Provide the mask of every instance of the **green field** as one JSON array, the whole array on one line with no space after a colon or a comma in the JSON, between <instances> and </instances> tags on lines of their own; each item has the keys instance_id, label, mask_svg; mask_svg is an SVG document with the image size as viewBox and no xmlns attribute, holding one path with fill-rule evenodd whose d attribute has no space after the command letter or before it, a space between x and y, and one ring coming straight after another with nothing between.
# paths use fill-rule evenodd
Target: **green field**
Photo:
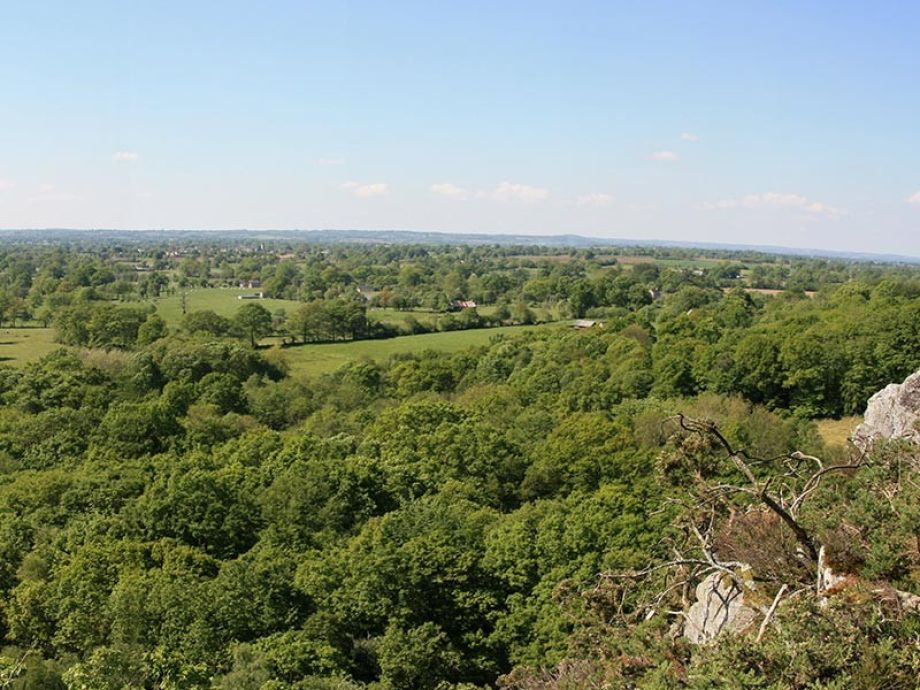
<instances>
[{"instance_id":1,"label":"green field","mask_svg":"<svg viewBox=\"0 0 920 690\"><path fill-rule=\"evenodd\" d=\"M427 326L434 326L443 314L437 312L422 310L410 310L404 311L392 309L379 309L373 308L367 310L367 315L370 320L386 323L399 327L405 324L410 317L415 319L420 323ZM480 313L488 313L488 308L480 309Z\"/></svg>"},{"instance_id":2,"label":"green field","mask_svg":"<svg viewBox=\"0 0 920 690\"><path fill-rule=\"evenodd\" d=\"M0 364L7 364L19 367L36 360L62 346L54 341L55 331L51 328L7 328L0 330Z\"/></svg>"},{"instance_id":3,"label":"green field","mask_svg":"<svg viewBox=\"0 0 920 690\"><path fill-rule=\"evenodd\" d=\"M237 299L239 295L256 293L258 289L220 288L199 288L185 291L187 312L210 310L224 317L231 318L245 301ZM423 310L401 311L389 309L368 309L368 318L398 326L404 324L410 316L427 325L433 325L443 314ZM125 303L133 305L153 305L170 326L176 326L182 319L181 297L180 292L153 300ZM303 303L297 301L265 298L256 302L273 312L282 308L290 315ZM480 314L487 315L494 313L495 307L485 306L478 309Z\"/></svg>"},{"instance_id":4,"label":"green field","mask_svg":"<svg viewBox=\"0 0 920 690\"><path fill-rule=\"evenodd\" d=\"M623 266L633 266L639 264L656 264L662 267L667 267L691 269L701 269L714 268L729 262L729 259L724 259L700 257L684 259L679 259L661 258L643 255L617 255L616 258L618 263Z\"/></svg>"},{"instance_id":5,"label":"green field","mask_svg":"<svg viewBox=\"0 0 920 690\"><path fill-rule=\"evenodd\" d=\"M428 349L437 351L452 352L478 345L487 344L493 336L520 333L531 329L561 327L552 324L540 326L514 326L486 329L443 332L386 339L323 344L314 344L284 348L281 355L290 364L292 373L297 374L317 375L332 372L348 361L370 359L381 361L396 353L418 352ZM37 360L62 346L54 340L55 332L54 328L0 328L0 363L20 367ZM283 300L270 300L277 303Z\"/></svg>"},{"instance_id":6,"label":"green field","mask_svg":"<svg viewBox=\"0 0 920 690\"><path fill-rule=\"evenodd\" d=\"M488 343L491 338L499 334L513 334L539 326L511 326L498 328L443 332L387 339L299 346L283 349L283 356L291 366L292 372L313 375L331 372L346 362L359 359L383 360L396 353L415 352L427 349L450 352ZM55 341L55 330L51 328L0 328L0 362L19 367L36 360L60 347ZM243 303L237 296L255 291L232 288L205 288L186 291L186 311L211 310L226 317L232 317ZM405 311L370 309L367 314L372 319L401 326L411 316L426 325L433 325L442 314L423 311ZM170 326L176 327L182 318L180 294L173 294L149 301L124 303L135 305L153 305ZM302 303L290 300L262 299L257 302L272 311L282 308L291 313ZM494 312L495 307L480 308L480 313L487 314ZM262 343L280 340L277 338L267 338Z\"/></svg>"},{"instance_id":7,"label":"green field","mask_svg":"<svg viewBox=\"0 0 920 690\"><path fill-rule=\"evenodd\" d=\"M256 293L258 289L220 288L198 288L184 291L186 296L186 308L188 312L210 310L225 317L232 317L245 301L238 299L238 295ZM178 325L182 318L181 293L174 294L143 302L133 302L127 304L151 304L155 306L160 316L172 326ZM300 303L295 301L274 299L262 299L257 302L271 311L283 308L289 312L293 311Z\"/></svg>"},{"instance_id":8,"label":"green field","mask_svg":"<svg viewBox=\"0 0 920 690\"><path fill-rule=\"evenodd\" d=\"M498 335L513 335L537 328L560 328L559 324L539 326L517 326L424 334L381 340L369 340L339 343L306 345L282 349L283 356L291 368L291 373L312 376L333 372L347 362L365 359L381 361L395 354L417 352L428 350L451 352L489 343L490 339Z\"/></svg>"}]
</instances>

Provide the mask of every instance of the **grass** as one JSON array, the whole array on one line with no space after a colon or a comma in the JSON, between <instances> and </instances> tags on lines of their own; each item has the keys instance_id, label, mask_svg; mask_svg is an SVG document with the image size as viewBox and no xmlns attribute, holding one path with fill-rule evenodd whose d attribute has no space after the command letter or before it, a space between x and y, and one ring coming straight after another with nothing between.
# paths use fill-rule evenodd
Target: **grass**
<instances>
[{"instance_id":1,"label":"grass","mask_svg":"<svg viewBox=\"0 0 920 690\"><path fill-rule=\"evenodd\" d=\"M453 352L488 343L494 336L518 334L534 328L547 328L553 326L510 326L497 328L455 331L407 336L389 339L298 346L283 349L283 357L291 367L291 373L312 376L333 372L347 362L365 359L382 361L395 354L419 352L429 350Z\"/></svg>"},{"instance_id":2,"label":"grass","mask_svg":"<svg viewBox=\"0 0 920 690\"><path fill-rule=\"evenodd\" d=\"M404 311L392 309L386 309L370 308L367 313L369 319L397 326L404 325L410 317L414 317L418 322L427 326L431 326L435 324L439 318L443 315L436 312L421 310L410 310Z\"/></svg>"},{"instance_id":3,"label":"grass","mask_svg":"<svg viewBox=\"0 0 920 690\"><path fill-rule=\"evenodd\" d=\"M0 330L0 363L21 367L44 356L62 346L54 341L55 331L51 328L6 328Z\"/></svg>"},{"instance_id":4,"label":"grass","mask_svg":"<svg viewBox=\"0 0 920 690\"><path fill-rule=\"evenodd\" d=\"M630 266L638 264L651 263L664 267L668 267L692 269L698 269L714 268L731 261L727 259L721 259L700 257L689 259L677 259L661 258L643 255L616 255L615 257L620 265L626 266Z\"/></svg>"},{"instance_id":5,"label":"grass","mask_svg":"<svg viewBox=\"0 0 920 690\"><path fill-rule=\"evenodd\" d=\"M862 418L858 416L850 416L839 419L826 419L816 420L817 429L819 434L825 443L830 446L845 446L850 436L857 425L862 422Z\"/></svg>"},{"instance_id":6,"label":"grass","mask_svg":"<svg viewBox=\"0 0 920 690\"><path fill-rule=\"evenodd\" d=\"M186 312L209 310L230 319L244 302L238 299L238 295L256 293L258 289L220 288L199 288L186 290ZM432 325L444 314L422 310L400 311L389 309L368 309L368 318L398 326L403 325L410 316L416 318L421 324ZM182 320L181 293L177 293L152 300L123 303L129 305L154 305L159 315L171 326L177 326ZM282 308L290 315L303 303L299 301L267 298L255 301L272 312ZM485 306L478 309L480 314L487 315L495 312L496 308L491 306Z\"/></svg>"},{"instance_id":7,"label":"grass","mask_svg":"<svg viewBox=\"0 0 920 690\"><path fill-rule=\"evenodd\" d=\"M430 350L452 352L487 343L498 334L511 335L535 328L547 328L553 325L539 326L513 326L496 328L433 333L387 339L298 346L282 349L282 356L289 363L293 374L318 375L334 371L346 362L365 359L382 361L394 354ZM37 360L62 346L55 341L55 328L5 328L0 330L0 363L20 367ZM163 304L170 297L159 301L158 310ZM285 302L282 300L264 300L275 302Z\"/></svg>"},{"instance_id":8,"label":"grass","mask_svg":"<svg viewBox=\"0 0 920 690\"><path fill-rule=\"evenodd\" d=\"M742 289L746 292L752 294L760 294L772 296L778 296L786 293L786 290L777 289L742 287ZM814 291L806 291L804 293L806 297L813 298L818 294ZM724 287L723 291L728 292L735 288L729 287Z\"/></svg>"},{"instance_id":9,"label":"grass","mask_svg":"<svg viewBox=\"0 0 920 690\"><path fill-rule=\"evenodd\" d=\"M224 317L231 318L245 301L237 299L240 294L252 294L260 290L257 289L221 288L199 288L184 291L186 295L186 308L188 312L210 310ZM134 302L125 304L154 304L159 315L171 326L177 325L182 320L181 293L174 294L143 302ZM297 301L274 299L261 299L256 302L273 312L282 308L290 313L300 305Z\"/></svg>"}]
</instances>

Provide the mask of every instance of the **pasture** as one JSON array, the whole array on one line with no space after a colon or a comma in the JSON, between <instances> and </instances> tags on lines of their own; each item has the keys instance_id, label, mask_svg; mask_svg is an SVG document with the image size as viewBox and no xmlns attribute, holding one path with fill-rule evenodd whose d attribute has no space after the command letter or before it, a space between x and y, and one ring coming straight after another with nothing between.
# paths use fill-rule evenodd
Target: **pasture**
<instances>
[{"instance_id":1,"label":"pasture","mask_svg":"<svg viewBox=\"0 0 920 690\"><path fill-rule=\"evenodd\" d=\"M141 302L129 302L125 304L146 305L153 305L161 317L171 326L177 326L182 318L182 292L185 292L186 312L209 310L230 319L246 301L238 299L239 295L259 292L259 289L217 288L199 288L181 291L154 299ZM299 306L299 302L287 300L271 299L254 300L272 312L282 308L290 313Z\"/></svg>"},{"instance_id":2,"label":"pasture","mask_svg":"<svg viewBox=\"0 0 920 690\"><path fill-rule=\"evenodd\" d=\"M538 326L511 326L487 329L442 332L399 337L390 339L302 345L286 348L276 348L291 368L291 373L312 376L333 372L346 362L365 359L382 361L394 354L432 350L446 352L453 352L474 346L487 344L493 336L512 335L536 328L561 327L553 324ZM0 363L20 368L64 346L55 341L55 328L2 328L0 332ZM211 303L224 308L224 314L233 316L234 308L227 309L228 300L212 299ZM177 310L172 316L175 321L182 316ZM386 310L385 315L403 314ZM277 338L267 338L263 342L277 341ZM267 302L286 302L283 300L263 300ZM159 308L165 300L160 300Z\"/></svg>"},{"instance_id":3,"label":"pasture","mask_svg":"<svg viewBox=\"0 0 920 690\"><path fill-rule=\"evenodd\" d=\"M475 346L488 344L493 337L500 335L516 335L531 329L561 327L552 325L538 326L512 326L496 328L444 332L406 336L381 340L368 340L321 344L310 344L280 349L282 358L287 362L293 375L315 376L333 372L348 361L367 360L383 361L395 354L421 352L427 350L454 352Z\"/></svg>"},{"instance_id":4,"label":"pasture","mask_svg":"<svg viewBox=\"0 0 920 690\"><path fill-rule=\"evenodd\" d=\"M259 289L219 288L199 288L185 290L186 312L209 310L228 318L232 318L239 308L248 301L238 299L239 295L257 293ZM392 309L368 309L368 317L373 320L399 326L404 325L409 318L413 317L426 326L433 326L444 314L422 310L399 311ZM181 291L152 300L121 303L128 305L153 305L161 317L173 328L182 321L182 302ZM290 315L303 303L292 300L265 298L252 301L261 305L272 312L283 309ZM495 307L483 306L478 309L480 314L487 315L495 312ZM549 314L547 310L534 309L534 312L544 318Z\"/></svg>"},{"instance_id":5,"label":"pasture","mask_svg":"<svg viewBox=\"0 0 920 690\"><path fill-rule=\"evenodd\" d=\"M2 328L0 332L0 364L8 364L15 367L21 367L46 355L62 346L54 341L56 331L52 328Z\"/></svg>"}]
</instances>

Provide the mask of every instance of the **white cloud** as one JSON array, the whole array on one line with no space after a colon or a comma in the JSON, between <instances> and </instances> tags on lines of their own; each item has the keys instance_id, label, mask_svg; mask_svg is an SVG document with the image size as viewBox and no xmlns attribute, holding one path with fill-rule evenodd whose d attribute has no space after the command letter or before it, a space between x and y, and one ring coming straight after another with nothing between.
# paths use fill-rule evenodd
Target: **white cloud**
<instances>
[{"instance_id":1,"label":"white cloud","mask_svg":"<svg viewBox=\"0 0 920 690\"><path fill-rule=\"evenodd\" d=\"M128 162L135 161L139 159L139 154L135 152L125 151L118 151L113 156L113 160L123 162Z\"/></svg>"},{"instance_id":2,"label":"white cloud","mask_svg":"<svg viewBox=\"0 0 920 690\"><path fill-rule=\"evenodd\" d=\"M345 160L341 158L320 158L315 161L315 165L324 166L339 166L345 164Z\"/></svg>"},{"instance_id":3,"label":"white cloud","mask_svg":"<svg viewBox=\"0 0 920 690\"><path fill-rule=\"evenodd\" d=\"M672 151L664 150L662 151L658 151L651 154L650 159L656 161L673 162L678 160L678 155Z\"/></svg>"},{"instance_id":4,"label":"white cloud","mask_svg":"<svg viewBox=\"0 0 920 690\"><path fill-rule=\"evenodd\" d=\"M52 184L43 184L39 186L37 194L28 198L28 202L67 202L79 199L78 195L71 192L57 190Z\"/></svg>"},{"instance_id":5,"label":"white cloud","mask_svg":"<svg viewBox=\"0 0 920 690\"><path fill-rule=\"evenodd\" d=\"M920 206L920 191L917 191L906 199L906 201L908 204ZM0 189L2 189L2 186L0 186Z\"/></svg>"},{"instance_id":6,"label":"white cloud","mask_svg":"<svg viewBox=\"0 0 920 690\"><path fill-rule=\"evenodd\" d=\"M361 183L353 181L348 181L342 185L342 189L351 191L354 196L364 198L387 195L389 191L389 184L380 182L374 183Z\"/></svg>"},{"instance_id":7,"label":"white cloud","mask_svg":"<svg viewBox=\"0 0 920 690\"><path fill-rule=\"evenodd\" d=\"M680 135L681 140L689 142L696 142L700 141L700 137L692 133L685 132Z\"/></svg>"},{"instance_id":8,"label":"white cloud","mask_svg":"<svg viewBox=\"0 0 920 690\"><path fill-rule=\"evenodd\" d=\"M450 183L437 183L430 186L430 191L438 195L457 200L465 200L469 197L469 193L466 189Z\"/></svg>"},{"instance_id":9,"label":"white cloud","mask_svg":"<svg viewBox=\"0 0 920 690\"><path fill-rule=\"evenodd\" d=\"M502 181L491 194L491 198L497 201L515 201L527 203L541 201L548 197L549 193L547 189L518 183L513 183L506 181Z\"/></svg>"},{"instance_id":10,"label":"white cloud","mask_svg":"<svg viewBox=\"0 0 920 690\"><path fill-rule=\"evenodd\" d=\"M3 178L0 178L0 192L8 190L12 188L13 184L11 180Z\"/></svg>"},{"instance_id":11,"label":"white cloud","mask_svg":"<svg viewBox=\"0 0 920 690\"><path fill-rule=\"evenodd\" d=\"M738 208L752 209L765 208L775 208L799 210L809 214L831 217L838 217L845 214L845 211L822 202L811 200L802 194L792 193L767 192L758 194L749 194L739 198L727 199L701 204L700 208L704 210L722 210Z\"/></svg>"},{"instance_id":12,"label":"white cloud","mask_svg":"<svg viewBox=\"0 0 920 690\"><path fill-rule=\"evenodd\" d=\"M576 205L582 207L590 206L591 207L599 207L606 206L613 202L615 198L611 195L606 193L590 193L588 194L579 195L576 200Z\"/></svg>"}]
</instances>

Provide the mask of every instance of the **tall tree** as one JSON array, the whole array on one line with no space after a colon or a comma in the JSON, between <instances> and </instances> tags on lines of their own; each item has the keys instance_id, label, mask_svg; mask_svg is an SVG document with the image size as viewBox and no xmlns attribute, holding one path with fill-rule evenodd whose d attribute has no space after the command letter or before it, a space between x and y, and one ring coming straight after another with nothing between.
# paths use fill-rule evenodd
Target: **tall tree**
<instances>
[{"instance_id":1,"label":"tall tree","mask_svg":"<svg viewBox=\"0 0 920 690\"><path fill-rule=\"evenodd\" d=\"M253 303L242 305L235 315L234 321L238 328L249 337L251 346L255 347L258 339L272 333L272 317L270 312L266 308L261 305Z\"/></svg>"}]
</instances>

